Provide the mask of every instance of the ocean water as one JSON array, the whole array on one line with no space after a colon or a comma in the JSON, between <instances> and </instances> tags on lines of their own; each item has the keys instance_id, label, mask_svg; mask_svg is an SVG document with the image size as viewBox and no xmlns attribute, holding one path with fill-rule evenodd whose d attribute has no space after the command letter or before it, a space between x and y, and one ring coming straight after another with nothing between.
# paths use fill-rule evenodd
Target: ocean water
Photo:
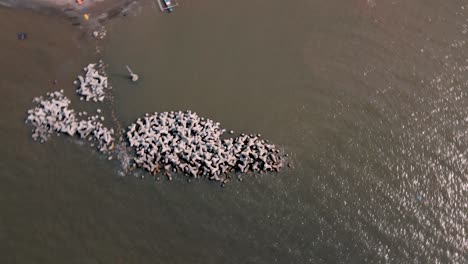
<instances>
[{"instance_id":1,"label":"ocean water","mask_svg":"<svg viewBox=\"0 0 468 264\"><path fill-rule=\"evenodd\" d=\"M381 1L377 0L325 1L298 0L294 2L257 0L246 3L223 0L182 1L173 14L161 14L153 2L144 0L133 6L126 16L117 17L107 23L107 39L97 44L104 48L103 58L109 65L109 76L114 88L114 101L101 107L105 113L115 112L121 126L125 127L144 113L188 109L220 122L224 128L240 133L260 133L288 153L291 166L276 174L250 175L223 188L217 183L202 179L189 182L182 175L169 182L163 176L159 181L139 170L124 177L120 176L120 164L90 150L78 141L57 136L46 144L33 142L23 121L31 98L54 88L46 84L47 74L38 70L32 79L7 77L2 83L0 185L0 236L0 257L12 263L466 263L468 248L468 164L467 137L468 119L466 35L468 31L468 4L461 1ZM34 49L39 64L53 73L62 68L60 84L77 108L87 107L74 97L71 81L86 61L98 57L91 49L75 46L82 42L66 43L71 60L66 68L57 66L61 61L53 50L47 47ZM125 65L129 65L141 78L136 84L128 80ZM40 79L47 88L32 89ZM66 33L79 39L80 33Z\"/></svg>"}]
</instances>

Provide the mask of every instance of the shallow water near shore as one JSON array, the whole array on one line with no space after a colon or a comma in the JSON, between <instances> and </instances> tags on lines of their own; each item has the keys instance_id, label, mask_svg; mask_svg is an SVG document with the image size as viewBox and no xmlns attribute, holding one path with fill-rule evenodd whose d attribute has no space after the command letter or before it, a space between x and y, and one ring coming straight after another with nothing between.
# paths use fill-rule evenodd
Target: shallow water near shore
<instances>
[{"instance_id":1,"label":"shallow water near shore","mask_svg":"<svg viewBox=\"0 0 468 264\"><path fill-rule=\"evenodd\" d=\"M33 142L23 121L31 99L54 87L33 89L47 75L39 71L32 79L12 78L3 94L1 136L3 146L1 163L0 238L7 242L0 246L1 254L8 262L87 263L423 263L464 263L468 249L467 213L468 209L467 146L468 109L466 67L467 5L462 10L463 2L417 1L331 1L325 2L300 0L290 7L283 2L255 1L247 5L225 0L186 1L170 15L162 15L150 1L142 1L126 16L109 21L104 58L109 65L109 76L115 90L114 108L123 127L148 112L189 109L221 123L222 127L240 133L259 133L289 153L291 166L276 174L245 176L242 182L231 182L225 189L213 182L175 177L173 181L155 181L147 173L145 179L118 176L119 165L65 137L54 138L45 145ZM60 83L70 83L90 56L70 63ZM59 60L45 61L54 53L44 48L44 58L38 58L39 65L58 64ZM126 64L141 76L135 85L127 79ZM80 106L71 86L64 86L73 104ZM68 52L69 56L80 57L75 48ZM48 80L38 85L47 86Z\"/></svg>"}]
</instances>

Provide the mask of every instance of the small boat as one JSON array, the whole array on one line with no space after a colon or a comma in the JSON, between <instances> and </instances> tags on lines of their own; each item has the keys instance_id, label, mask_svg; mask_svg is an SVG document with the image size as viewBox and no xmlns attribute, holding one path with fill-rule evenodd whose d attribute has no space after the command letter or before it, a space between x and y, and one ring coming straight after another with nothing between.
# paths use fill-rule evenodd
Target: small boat
<instances>
[{"instance_id":1,"label":"small boat","mask_svg":"<svg viewBox=\"0 0 468 264\"><path fill-rule=\"evenodd\" d=\"M173 12L173 7L171 3L171 0L164 0L165 9L170 13Z\"/></svg>"},{"instance_id":2,"label":"small boat","mask_svg":"<svg viewBox=\"0 0 468 264\"><path fill-rule=\"evenodd\" d=\"M166 11L170 13L173 12L174 8L174 7L178 6L178 2L177 4L176 0L156 0L158 3L159 7L161 11L162 12Z\"/></svg>"}]
</instances>

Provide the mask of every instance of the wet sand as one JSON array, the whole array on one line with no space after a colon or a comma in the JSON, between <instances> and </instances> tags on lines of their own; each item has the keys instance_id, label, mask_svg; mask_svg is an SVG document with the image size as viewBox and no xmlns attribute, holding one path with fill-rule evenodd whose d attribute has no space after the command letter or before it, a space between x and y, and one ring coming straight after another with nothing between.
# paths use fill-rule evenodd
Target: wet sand
<instances>
[{"instance_id":1,"label":"wet sand","mask_svg":"<svg viewBox=\"0 0 468 264\"><path fill-rule=\"evenodd\" d=\"M73 26L69 19L57 16L48 16L27 10L23 10L0 8L0 24L2 48L0 55L0 64L3 77L0 81L2 85L2 97L8 105L2 104L2 113L7 113L10 106L20 104L26 107L32 98L25 95L43 94L41 93L62 87L69 93L74 90L70 85L74 79L76 73L80 71L82 63L94 57L94 48L86 33ZM22 31L28 35L25 40L18 40L16 35ZM10 111L21 111L18 106ZM53 85L54 80L58 80L58 86ZM13 118L19 118L16 114Z\"/></svg>"}]
</instances>

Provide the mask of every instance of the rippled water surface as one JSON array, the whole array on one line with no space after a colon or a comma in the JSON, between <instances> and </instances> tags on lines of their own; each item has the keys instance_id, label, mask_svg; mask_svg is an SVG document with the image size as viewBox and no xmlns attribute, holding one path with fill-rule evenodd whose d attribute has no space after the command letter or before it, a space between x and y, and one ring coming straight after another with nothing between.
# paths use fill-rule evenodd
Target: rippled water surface
<instances>
[{"instance_id":1,"label":"rippled water surface","mask_svg":"<svg viewBox=\"0 0 468 264\"><path fill-rule=\"evenodd\" d=\"M173 14L163 16L150 0L133 6L130 12L109 22L104 56L115 91L114 108L123 127L147 112L189 109L221 123L224 128L241 133L260 133L289 153L291 166L278 174L246 177L223 188L213 182L176 177L173 182L119 176L119 165L61 136L42 146L29 139L28 128L23 125L22 109L8 122L0 123L2 139L10 147L2 149L0 211L0 238L10 241L1 247L9 258L20 262L141 263L468 263L468 134L468 58L467 54L468 3L462 1L298 0L294 2L257 0L246 3L224 0L183 1ZM140 76L140 81L133 85L126 77L126 63ZM31 98L37 95L29 91L11 89L8 93ZM71 79L79 68L70 66ZM65 92L73 97L73 87ZM8 111L4 106L2 116Z\"/></svg>"}]
</instances>

